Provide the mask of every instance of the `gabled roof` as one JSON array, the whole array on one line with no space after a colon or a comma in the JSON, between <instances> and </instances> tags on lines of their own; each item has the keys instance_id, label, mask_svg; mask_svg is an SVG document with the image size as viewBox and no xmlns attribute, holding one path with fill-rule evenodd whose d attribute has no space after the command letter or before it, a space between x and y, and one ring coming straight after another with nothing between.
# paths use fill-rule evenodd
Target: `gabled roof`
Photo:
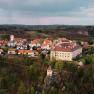
<instances>
[{"instance_id":1,"label":"gabled roof","mask_svg":"<svg viewBox=\"0 0 94 94\"><path fill-rule=\"evenodd\" d=\"M81 48L82 47L76 44L70 43L63 43L58 45L57 45L52 48L51 50L53 51L57 51L68 52L72 52L76 50Z\"/></svg>"},{"instance_id":2,"label":"gabled roof","mask_svg":"<svg viewBox=\"0 0 94 94\"><path fill-rule=\"evenodd\" d=\"M36 39L32 41L31 40L31 44L39 44L40 43L40 39Z\"/></svg>"},{"instance_id":3,"label":"gabled roof","mask_svg":"<svg viewBox=\"0 0 94 94\"><path fill-rule=\"evenodd\" d=\"M47 38L48 39L45 39L42 45L43 46L51 45L52 43L52 41Z\"/></svg>"},{"instance_id":4,"label":"gabled roof","mask_svg":"<svg viewBox=\"0 0 94 94\"><path fill-rule=\"evenodd\" d=\"M32 51L30 50L18 50L18 53L22 53L23 54L28 53L32 53Z\"/></svg>"}]
</instances>

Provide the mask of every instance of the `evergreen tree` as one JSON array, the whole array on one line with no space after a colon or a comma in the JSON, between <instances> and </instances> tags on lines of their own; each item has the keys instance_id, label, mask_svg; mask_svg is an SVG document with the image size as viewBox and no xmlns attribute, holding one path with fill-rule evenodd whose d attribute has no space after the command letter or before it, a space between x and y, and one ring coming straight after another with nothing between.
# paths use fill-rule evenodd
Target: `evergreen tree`
<instances>
[{"instance_id":1,"label":"evergreen tree","mask_svg":"<svg viewBox=\"0 0 94 94\"><path fill-rule=\"evenodd\" d=\"M61 72L62 71L64 66L64 62L60 61L59 61L55 63L55 69L59 72Z\"/></svg>"},{"instance_id":2,"label":"evergreen tree","mask_svg":"<svg viewBox=\"0 0 94 94\"><path fill-rule=\"evenodd\" d=\"M26 88L23 82L24 81L21 81L18 88L17 94L26 94Z\"/></svg>"},{"instance_id":3,"label":"evergreen tree","mask_svg":"<svg viewBox=\"0 0 94 94\"><path fill-rule=\"evenodd\" d=\"M35 94L35 91L33 85L30 90L30 94Z\"/></svg>"}]
</instances>

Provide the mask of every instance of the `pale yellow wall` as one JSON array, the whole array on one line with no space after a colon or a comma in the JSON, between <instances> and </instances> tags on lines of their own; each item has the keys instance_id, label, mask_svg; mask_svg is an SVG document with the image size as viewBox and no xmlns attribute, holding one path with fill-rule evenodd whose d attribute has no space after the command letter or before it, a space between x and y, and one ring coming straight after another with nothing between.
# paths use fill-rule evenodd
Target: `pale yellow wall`
<instances>
[{"instance_id":1,"label":"pale yellow wall","mask_svg":"<svg viewBox=\"0 0 94 94\"><path fill-rule=\"evenodd\" d=\"M77 56L82 53L82 48L78 49L72 52L68 52L56 51L51 51L50 56L50 60L54 60L53 59L57 60L61 60L72 61L72 59L76 57Z\"/></svg>"},{"instance_id":2,"label":"pale yellow wall","mask_svg":"<svg viewBox=\"0 0 94 94\"><path fill-rule=\"evenodd\" d=\"M50 58L52 61L53 59L60 60L64 60L71 61L72 59L72 53L70 52L65 52L55 51L51 51Z\"/></svg>"}]
</instances>

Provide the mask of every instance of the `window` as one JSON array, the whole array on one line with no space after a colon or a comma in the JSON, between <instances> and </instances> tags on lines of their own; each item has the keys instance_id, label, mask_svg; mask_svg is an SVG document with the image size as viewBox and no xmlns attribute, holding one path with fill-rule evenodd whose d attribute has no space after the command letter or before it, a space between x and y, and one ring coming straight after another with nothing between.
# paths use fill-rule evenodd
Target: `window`
<instances>
[{"instance_id":1,"label":"window","mask_svg":"<svg viewBox=\"0 0 94 94\"><path fill-rule=\"evenodd\" d=\"M67 54L70 55L70 53Z\"/></svg>"},{"instance_id":2,"label":"window","mask_svg":"<svg viewBox=\"0 0 94 94\"><path fill-rule=\"evenodd\" d=\"M68 57L69 57L69 56L68 55Z\"/></svg>"},{"instance_id":3,"label":"window","mask_svg":"<svg viewBox=\"0 0 94 94\"><path fill-rule=\"evenodd\" d=\"M57 56L57 54L54 55Z\"/></svg>"}]
</instances>

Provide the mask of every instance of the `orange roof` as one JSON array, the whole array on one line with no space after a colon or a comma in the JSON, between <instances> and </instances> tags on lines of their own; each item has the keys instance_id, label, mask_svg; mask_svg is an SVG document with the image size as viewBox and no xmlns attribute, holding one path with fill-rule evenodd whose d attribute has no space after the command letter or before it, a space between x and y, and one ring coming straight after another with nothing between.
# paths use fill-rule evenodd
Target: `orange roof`
<instances>
[{"instance_id":1,"label":"orange roof","mask_svg":"<svg viewBox=\"0 0 94 94\"><path fill-rule=\"evenodd\" d=\"M40 43L40 39L36 39L31 42L32 44L36 44Z\"/></svg>"},{"instance_id":2,"label":"orange roof","mask_svg":"<svg viewBox=\"0 0 94 94\"><path fill-rule=\"evenodd\" d=\"M18 50L18 53L22 53L23 54L28 53L32 53L32 51L30 50Z\"/></svg>"},{"instance_id":3,"label":"orange roof","mask_svg":"<svg viewBox=\"0 0 94 94\"><path fill-rule=\"evenodd\" d=\"M26 41L26 39L20 38L15 38L15 41L19 42L22 41Z\"/></svg>"},{"instance_id":4,"label":"orange roof","mask_svg":"<svg viewBox=\"0 0 94 94\"><path fill-rule=\"evenodd\" d=\"M35 34L37 32L33 31L32 30L31 34Z\"/></svg>"},{"instance_id":5,"label":"orange roof","mask_svg":"<svg viewBox=\"0 0 94 94\"><path fill-rule=\"evenodd\" d=\"M43 46L51 45L52 43L52 41L47 38L48 39L45 39L42 45Z\"/></svg>"},{"instance_id":6,"label":"orange roof","mask_svg":"<svg viewBox=\"0 0 94 94\"><path fill-rule=\"evenodd\" d=\"M2 44L6 42L4 40L0 40L0 44Z\"/></svg>"},{"instance_id":7,"label":"orange roof","mask_svg":"<svg viewBox=\"0 0 94 94\"><path fill-rule=\"evenodd\" d=\"M48 44L42 44L42 46L48 46Z\"/></svg>"},{"instance_id":8,"label":"orange roof","mask_svg":"<svg viewBox=\"0 0 94 94\"><path fill-rule=\"evenodd\" d=\"M60 44L52 48L52 51L59 51L68 52L72 52L82 47L78 46L80 45L75 45L71 43L64 43Z\"/></svg>"}]
</instances>

